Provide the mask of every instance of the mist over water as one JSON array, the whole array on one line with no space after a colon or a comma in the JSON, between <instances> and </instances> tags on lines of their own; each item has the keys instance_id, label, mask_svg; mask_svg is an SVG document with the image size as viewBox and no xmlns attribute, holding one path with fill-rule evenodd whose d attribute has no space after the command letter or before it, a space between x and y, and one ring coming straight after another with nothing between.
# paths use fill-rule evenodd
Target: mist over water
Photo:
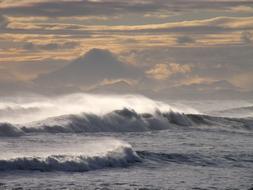
<instances>
[{"instance_id":1,"label":"mist over water","mask_svg":"<svg viewBox=\"0 0 253 190\"><path fill-rule=\"evenodd\" d=\"M105 156L108 154L107 153L119 150L119 151L123 148L132 148L131 145L126 142L119 140L115 138L105 137L101 137L103 138L88 138L85 143L86 144L81 144L77 142L75 143L77 144L69 144L65 141L55 143L51 146L44 141L46 140L41 140L43 145L43 146L38 142L37 141L37 146L26 148L29 146L29 142L27 142L21 145L17 145L19 149L19 152L16 152L9 149L5 154L1 154L0 157L1 160L5 160L14 159L18 157L40 157L45 158L52 155L58 155L77 156L81 155L85 157Z\"/></svg>"},{"instance_id":2,"label":"mist over water","mask_svg":"<svg viewBox=\"0 0 253 190\"><path fill-rule=\"evenodd\" d=\"M8 122L18 124L31 122L46 119L46 118L64 115L86 113L90 114L103 115L113 111L123 109L125 108L134 110L138 113L153 113L158 110L162 112L168 112L172 111L182 113L193 113L197 114L198 111L189 107L185 106L171 106L163 102L150 99L146 97L139 95L99 95L85 94L80 93L76 94L73 94L48 98L40 96L36 97L35 95L31 96L21 97L10 97L0 102L0 122Z\"/></svg>"},{"instance_id":3,"label":"mist over water","mask_svg":"<svg viewBox=\"0 0 253 190\"><path fill-rule=\"evenodd\" d=\"M80 93L50 98L33 96L16 98L12 97L5 101L1 102L0 107L0 136L5 137L17 137L33 133L80 133L119 132L139 132L160 130L164 130L176 127L179 128L188 128L192 127L199 128L207 127L212 129L227 130L231 131L236 130L252 130L253 126L253 122L248 118L229 117L219 110L216 114L206 115L200 113L194 109L184 104L173 102L172 105L159 101L153 100L143 96L137 95L102 95L82 94ZM223 112L230 113L228 110Z\"/></svg>"}]
</instances>

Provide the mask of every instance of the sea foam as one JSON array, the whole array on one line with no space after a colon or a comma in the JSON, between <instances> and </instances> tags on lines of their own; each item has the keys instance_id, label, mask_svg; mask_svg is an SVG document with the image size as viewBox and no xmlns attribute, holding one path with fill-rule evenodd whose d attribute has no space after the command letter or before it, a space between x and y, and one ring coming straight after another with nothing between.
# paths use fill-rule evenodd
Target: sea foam
<instances>
[{"instance_id":1,"label":"sea foam","mask_svg":"<svg viewBox=\"0 0 253 190\"><path fill-rule=\"evenodd\" d=\"M110 167L126 167L133 163L142 161L141 159L128 143L121 141L113 139L109 139L105 140L101 140L94 142L89 142L81 149L75 152L66 150L66 148L61 153L59 149L58 152L54 154L49 152L25 152L23 157L20 152L19 154L13 153L9 153L5 155L0 157L0 171L19 170L28 170L51 171L62 171L81 172L99 169Z\"/></svg>"}]
</instances>

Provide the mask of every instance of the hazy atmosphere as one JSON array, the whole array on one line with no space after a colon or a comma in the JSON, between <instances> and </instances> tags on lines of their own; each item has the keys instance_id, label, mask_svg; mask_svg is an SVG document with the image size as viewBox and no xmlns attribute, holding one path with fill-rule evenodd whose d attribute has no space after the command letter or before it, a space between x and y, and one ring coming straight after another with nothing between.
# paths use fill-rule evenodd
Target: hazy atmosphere
<instances>
[{"instance_id":1,"label":"hazy atmosphere","mask_svg":"<svg viewBox=\"0 0 253 190\"><path fill-rule=\"evenodd\" d=\"M77 0L73 1L63 0L0 0L0 7L0 94L5 96L11 94L32 92L50 95L55 94L78 92L102 93L135 93L157 98L181 98L188 99L203 98L222 99L226 98L247 99L253 96L253 50L252 46L253 18L253 2L240 0L144 0L135 0L131 1L119 0Z\"/></svg>"},{"instance_id":2,"label":"hazy atmosphere","mask_svg":"<svg viewBox=\"0 0 253 190\"><path fill-rule=\"evenodd\" d=\"M253 190L253 0L0 0L0 190L196 190Z\"/></svg>"}]
</instances>

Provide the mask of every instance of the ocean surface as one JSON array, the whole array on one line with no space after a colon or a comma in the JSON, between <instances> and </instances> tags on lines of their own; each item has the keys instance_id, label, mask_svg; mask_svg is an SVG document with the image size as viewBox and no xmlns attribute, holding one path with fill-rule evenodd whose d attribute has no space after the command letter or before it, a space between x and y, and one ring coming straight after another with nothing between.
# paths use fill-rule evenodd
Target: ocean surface
<instances>
[{"instance_id":1,"label":"ocean surface","mask_svg":"<svg viewBox=\"0 0 253 190\"><path fill-rule=\"evenodd\" d=\"M0 189L14 189L18 190L27 189L120 189L136 190L141 189L173 189L186 190L190 189L231 190L248 190L253 188L253 102L246 101L155 101L142 96L132 95L117 96L113 95L99 95L74 94L60 97L45 97L34 95L4 98L0 102Z\"/></svg>"}]
</instances>

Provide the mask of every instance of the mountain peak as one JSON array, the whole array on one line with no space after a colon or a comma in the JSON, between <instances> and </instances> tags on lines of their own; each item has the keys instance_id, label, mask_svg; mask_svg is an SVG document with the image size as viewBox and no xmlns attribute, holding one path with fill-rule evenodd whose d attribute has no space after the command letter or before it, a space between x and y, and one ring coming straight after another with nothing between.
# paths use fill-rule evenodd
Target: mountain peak
<instances>
[{"instance_id":1,"label":"mountain peak","mask_svg":"<svg viewBox=\"0 0 253 190\"><path fill-rule=\"evenodd\" d=\"M78 58L75 62L75 63L84 64L82 63L100 64L112 64L119 63L119 61L116 55L115 55L111 52L109 50L103 49L94 48L92 49L91 49L82 56Z\"/></svg>"}]
</instances>

